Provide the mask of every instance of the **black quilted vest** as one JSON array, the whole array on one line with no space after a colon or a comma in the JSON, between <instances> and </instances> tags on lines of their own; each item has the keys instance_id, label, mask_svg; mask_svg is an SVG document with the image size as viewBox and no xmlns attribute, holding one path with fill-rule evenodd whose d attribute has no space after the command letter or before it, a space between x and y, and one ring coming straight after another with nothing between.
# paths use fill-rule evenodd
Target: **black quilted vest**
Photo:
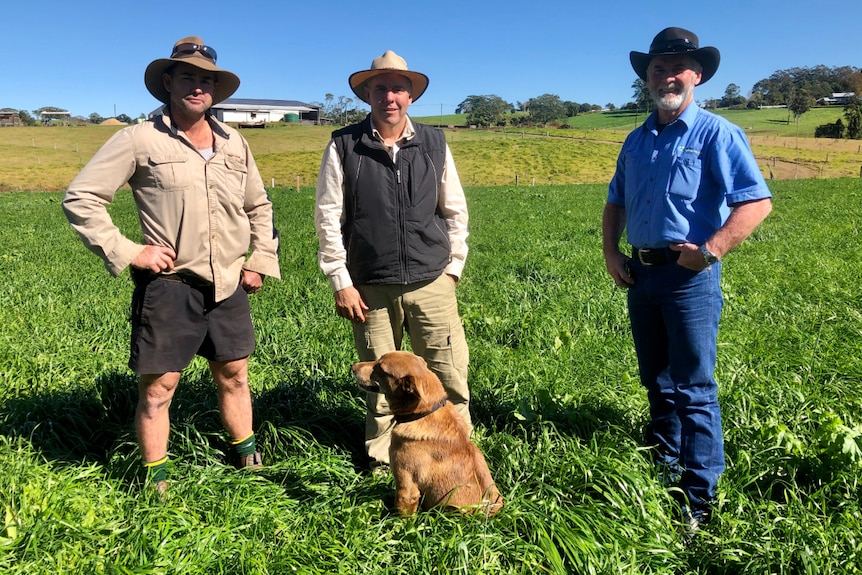
<instances>
[{"instance_id":1,"label":"black quilted vest","mask_svg":"<svg viewBox=\"0 0 862 575\"><path fill-rule=\"evenodd\" d=\"M399 149L394 163L382 142L372 137L370 115L362 122L334 132L333 138L342 161L345 189L344 206L345 220L342 230L347 256L347 266L354 284L409 284L438 277L449 262L451 250L445 220L438 206L439 192L446 155L445 136L441 130L414 123L416 134Z\"/></svg>"}]
</instances>

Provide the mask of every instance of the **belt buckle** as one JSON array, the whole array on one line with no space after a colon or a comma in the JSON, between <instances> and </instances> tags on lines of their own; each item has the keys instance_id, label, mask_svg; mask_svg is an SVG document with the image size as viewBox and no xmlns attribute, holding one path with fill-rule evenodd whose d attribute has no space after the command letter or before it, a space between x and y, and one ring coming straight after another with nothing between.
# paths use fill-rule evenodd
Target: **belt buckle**
<instances>
[{"instance_id":1,"label":"belt buckle","mask_svg":"<svg viewBox=\"0 0 862 575\"><path fill-rule=\"evenodd\" d=\"M650 266L655 265L651 262L644 260L644 255L650 255L653 250L647 249L638 249L637 252L638 259L642 265L646 266Z\"/></svg>"}]
</instances>

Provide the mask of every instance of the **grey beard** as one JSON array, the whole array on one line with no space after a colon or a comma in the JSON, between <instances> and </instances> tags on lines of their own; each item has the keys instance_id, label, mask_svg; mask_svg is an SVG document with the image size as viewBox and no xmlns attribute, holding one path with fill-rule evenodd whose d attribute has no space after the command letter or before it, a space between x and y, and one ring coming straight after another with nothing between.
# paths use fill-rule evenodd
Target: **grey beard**
<instances>
[{"instance_id":1,"label":"grey beard","mask_svg":"<svg viewBox=\"0 0 862 575\"><path fill-rule=\"evenodd\" d=\"M678 110L688 99L688 97L691 92L691 88L685 86L680 94L674 95L665 95L662 99L655 90L650 90L652 98L659 109L670 111Z\"/></svg>"}]
</instances>

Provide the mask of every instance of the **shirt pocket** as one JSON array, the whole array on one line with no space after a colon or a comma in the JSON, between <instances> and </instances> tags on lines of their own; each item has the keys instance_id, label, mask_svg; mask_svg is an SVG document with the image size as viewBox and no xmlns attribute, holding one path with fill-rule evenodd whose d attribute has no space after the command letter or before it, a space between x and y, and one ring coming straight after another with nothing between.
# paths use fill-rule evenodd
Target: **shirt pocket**
<instances>
[{"instance_id":1,"label":"shirt pocket","mask_svg":"<svg viewBox=\"0 0 862 575\"><path fill-rule=\"evenodd\" d=\"M188 188L191 182L187 160L184 155L168 154L150 155L148 162L150 166L155 186L160 190L169 192L182 191Z\"/></svg>"},{"instance_id":2,"label":"shirt pocket","mask_svg":"<svg viewBox=\"0 0 862 575\"><path fill-rule=\"evenodd\" d=\"M234 155L227 155L225 158L225 185L228 192L242 201L244 201L248 172L248 168L246 162L242 157Z\"/></svg>"},{"instance_id":3,"label":"shirt pocket","mask_svg":"<svg viewBox=\"0 0 862 575\"><path fill-rule=\"evenodd\" d=\"M693 200L697 195L698 189L700 185L702 169L700 155L688 154L681 154L674 163L669 189L669 194L684 200Z\"/></svg>"}]
</instances>

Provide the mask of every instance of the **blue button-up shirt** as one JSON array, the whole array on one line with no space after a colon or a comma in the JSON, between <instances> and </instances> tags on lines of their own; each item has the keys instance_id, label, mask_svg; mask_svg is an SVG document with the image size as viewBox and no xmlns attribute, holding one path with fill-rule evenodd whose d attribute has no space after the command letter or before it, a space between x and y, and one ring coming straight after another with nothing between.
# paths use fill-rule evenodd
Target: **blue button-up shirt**
<instances>
[{"instance_id":1,"label":"blue button-up shirt","mask_svg":"<svg viewBox=\"0 0 862 575\"><path fill-rule=\"evenodd\" d=\"M656 125L657 113L652 113L642 125L629 134L619 155L615 174L609 186L608 202L626 208L628 242L638 248L665 247L672 243L692 243L701 245L718 230L728 217L731 207L742 202L767 198L771 195L742 130L724 119L690 104L675 122L668 125L659 133Z\"/></svg>"}]
</instances>

